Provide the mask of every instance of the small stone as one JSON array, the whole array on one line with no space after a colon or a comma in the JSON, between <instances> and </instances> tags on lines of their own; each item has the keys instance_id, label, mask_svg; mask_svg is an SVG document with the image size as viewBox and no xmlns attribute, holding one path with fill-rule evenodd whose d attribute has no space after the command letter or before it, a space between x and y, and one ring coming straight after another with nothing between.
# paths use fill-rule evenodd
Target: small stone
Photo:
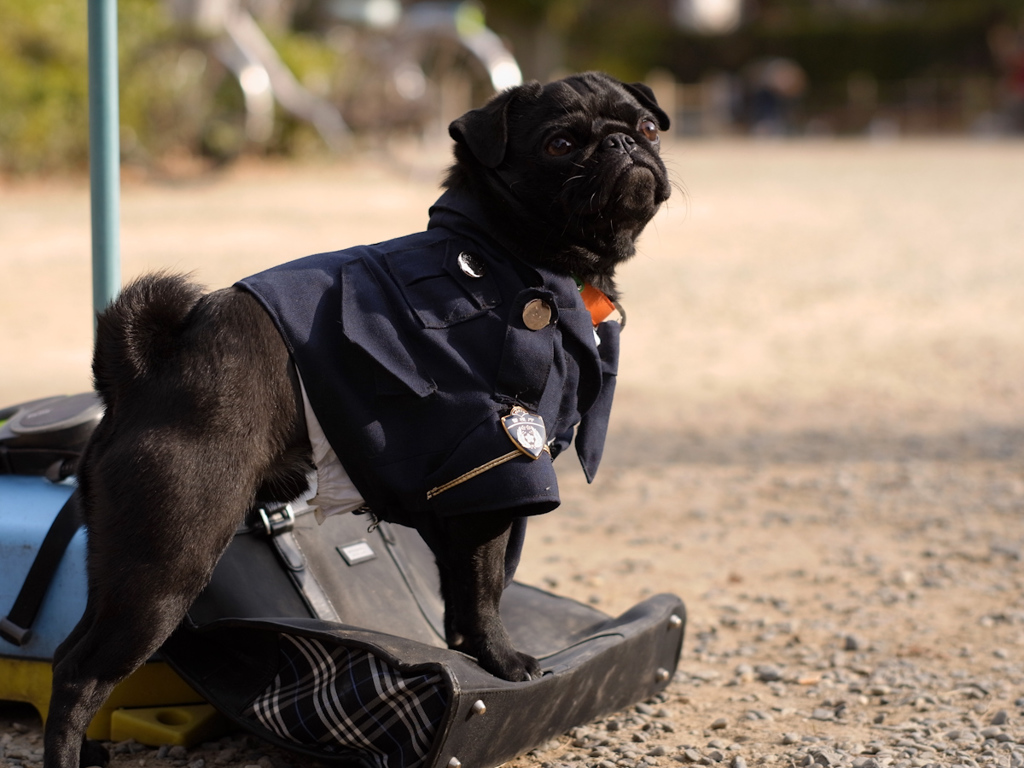
<instances>
[{"instance_id":1,"label":"small stone","mask_svg":"<svg viewBox=\"0 0 1024 768\"><path fill-rule=\"evenodd\" d=\"M636 705L635 710L638 713L643 715L652 716L654 713L654 708L646 704L641 703Z\"/></svg>"},{"instance_id":2,"label":"small stone","mask_svg":"<svg viewBox=\"0 0 1024 768\"><path fill-rule=\"evenodd\" d=\"M747 768L747 763L745 759L740 755L736 755L733 759L731 765L732 768Z\"/></svg>"},{"instance_id":3,"label":"small stone","mask_svg":"<svg viewBox=\"0 0 1024 768\"><path fill-rule=\"evenodd\" d=\"M681 757L685 762L696 763L702 759L702 755L695 749L690 748L683 750Z\"/></svg>"},{"instance_id":4,"label":"small stone","mask_svg":"<svg viewBox=\"0 0 1024 768\"><path fill-rule=\"evenodd\" d=\"M823 721L828 721L836 719L834 710L825 708L815 708L811 715L813 719Z\"/></svg>"},{"instance_id":5,"label":"small stone","mask_svg":"<svg viewBox=\"0 0 1024 768\"><path fill-rule=\"evenodd\" d=\"M188 752L184 746L177 745L169 748L166 754L167 757L173 760L181 760L187 758ZM266 767L270 768L270 766Z\"/></svg>"},{"instance_id":6,"label":"small stone","mask_svg":"<svg viewBox=\"0 0 1024 768\"><path fill-rule=\"evenodd\" d=\"M205 768L206 762L204 758L198 758L188 763L188 768Z\"/></svg>"},{"instance_id":7,"label":"small stone","mask_svg":"<svg viewBox=\"0 0 1024 768\"><path fill-rule=\"evenodd\" d=\"M612 732L619 731L621 727L621 723L617 720L611 720L607 722L605 727L607 731Z\"/></svg>"},{"instance_id":8,"label":"small stone","mask_svg":"<svg viewBox=\"0 0 1024 768\"><path fill-rule=\"evenodd\" d=\"M782 679L782 673L778 668L772 665L759 665L754 668L754 671L758 679L762 682L774 682Z\"/></svg>"},{"instance_id":9,"label":"small stone","mask_svg":"<svg viewBox=\"0 0 1024 768\"><path fill-rule=\"evenodd\" d=\"M720 717L713 721L709 727L713 730L719 730L724 729L728 727L728 721L725 717Z\"/></svg>"},{"instance_id":10,"label":"small stone","mask_svg":"<svg viewBox=\"0 0 1024 768\"><path fill-rule=\"evenodd\" d=\"M667 752L666 748L662 745L656 746L647 753L648 756L657 757L665 756Z\"/></svg>"},{"instance_id":11,"label":"small stone","mask_svg":"<svg viewBox=\"0 0 1024 768\"><path fill-rule=\"evenodd\" d=\"M632 734L632 741L635 743L643 743L647 741L647 737L643 733L637 732Z\"/></svg>"},{"instance_id":12,"label":"small stone","mask_svg":"<svg viewBox=\"0 0 1024 768\"><path fill-rule=\"evenodd\" d=\"M990 725L995 726L999 726L1007 724L1009 717L1006 710L998 710L993 716L990 721Z\"/></svg>"},{"instance_id":13,"label":"small stone","mask_svg":"<svg viewBox=\"0 0 1024 768\"><path fill-rule=\"evenodd\" d=\"M798 743L802 740L799 735L791 732L783 733L782 742L783 745L790 745Z\"/></svg>"}]
</instances>

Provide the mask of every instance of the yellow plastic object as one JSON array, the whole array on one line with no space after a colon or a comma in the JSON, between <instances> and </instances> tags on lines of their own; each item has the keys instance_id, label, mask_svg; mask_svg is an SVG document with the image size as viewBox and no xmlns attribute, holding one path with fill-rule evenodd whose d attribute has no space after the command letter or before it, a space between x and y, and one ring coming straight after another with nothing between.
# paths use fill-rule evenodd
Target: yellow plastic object
<instances>
[{"instance_id":1,"label":"yellow plastic object","mask_svg":"<svg viewBox=\"0 0 1024 768\"><path fill-rule=\"evenodd\" d=\"M194 704L173 706L119 709L112 713L110 719L110 738L113 742L133 739L142 744L151 746L168 745L189 747L195 744L217 738L227 729L227 720L210 704Z\"/></svg>"},{"instance_id":2,"label":"yellow plastic object","mask_svg":"<svg viewBox=\"0 0 1024 768\"><path fill-rule=\"evenodd\" d=\"M116 688L92 721L87 732L88 738L106 740L110 739L112 712L125 707L155 707L168 705L205 703L203 699L167 665L161 662L152 662L144 665ZM0 657L0 699L30 703L46 721L51 694L52 671L50 662Z\"/></svg>"}]
</instances>

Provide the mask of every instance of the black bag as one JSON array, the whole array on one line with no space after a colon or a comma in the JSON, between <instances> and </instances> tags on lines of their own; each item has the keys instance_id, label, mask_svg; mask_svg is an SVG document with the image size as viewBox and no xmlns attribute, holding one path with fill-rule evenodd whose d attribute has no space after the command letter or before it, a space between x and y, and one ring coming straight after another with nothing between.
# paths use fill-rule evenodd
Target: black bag
<instances>
[{"instance_id":1,"label":"black bag","mask_svg":"<svg viewBox=\"0 0 1024 768\"><path fill-rule=\"evenodd\" d=\"M279 746L324 760L381 768L487 768L508 760L576 726L653 696L667 685L677 667L685 626L685 608L676 596L659 594L615 619L583 604L514 582L505 590L500 611L515 647L540 659L544 676L521 684L503 681L482 670L471 657L446 648L437 573L432 554L414 530L384 523L368 528L368 518L354 514L332 517L319 527L309 507L299 504L254 509L218 564L209 585L189 611L187 622L163 645L160 655L196 690L240 726ZM11 420L0 428L0 455L7 471L66 473L101 414L93 395L46 404L61 429L35 432L28 444L14 429L31 409L21 407L4 412ZM18 599L27 604L42 598L62 549L50 546L46 569L33 567ZM12 635L29 630L32 616L11 623ZM61 417L60 408L80 413Z\"/></svg>"},{"instance_id":2,"label":"black bag","mask_svg":"<svg viewBox=\"0 0 1024 768\"><path fill-rule=\"evenodd\" d=\"M279 509L257 513L257 523L238 535L217 567L210 585L190 610L191 627L179 630L163 648L164 657L197 690L237 723L278 745L316 757L390 768L433 768L498 765L576 726L653 696L667 685L678 664L686 613L678 597L655 595L616 619L586 605L514 582L505 592L500 611L516 648L539 658L545 674L539 679L515 684L492 677L466 655L447 649L443 637L443 608L432 554L414 530L382 523L368 531L366 517L349 514L317 524L309 508Z\"/></svg>"},{"instance_id":3,"label":"black bag","mask_svg":"<svg viewBox=\"0 0 1024 768\"><path fill-rule=\"evenodd\" d=\"M0 474L46 475L54 482L72 473L74 464L103 414L102 404L94 393L84 393L72 396L59 396L40 399L0 409Z\"/></svg>"}]
</instances>

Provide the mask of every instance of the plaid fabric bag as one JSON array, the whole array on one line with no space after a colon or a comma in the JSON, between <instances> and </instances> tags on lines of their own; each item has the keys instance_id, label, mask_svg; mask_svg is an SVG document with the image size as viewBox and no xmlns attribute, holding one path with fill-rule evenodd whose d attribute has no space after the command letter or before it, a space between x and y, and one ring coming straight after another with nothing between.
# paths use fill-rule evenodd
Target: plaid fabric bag
<instances>
[{"instance_id":1,"label":"plaid fabric bag","mask_svg":"<svg viewBox=\"0 0 1024 768\"><path fill-rule=\"evenodd\" d=\"M159 652L191 686L236 723L268 741L319 761L371 768L487 768L501 764L576 726L653 696L667 685L677 665L685 628L685 608L676 596L658 594L615 619L589 606L514 582L503 593L502 618L516 647L540 659L544 674L541 678L515 684L490 676L471 658L446 647L436 565L428 548L412 529L382 524L368 532L366 518L345 514L318 527L309 508L255 509L220 561L207 588L190 610L188 619ZM58 480L69 470L101 411L92 395L41 401L0 411L0 474L8 493L25 485L17 511L19 527L28 508L49 496L55 510L68 499L68 487L55 485L43 494L43 478L27 476L48 471ZM26 580L24 574L38 552L0 564L21 569L7 583L15 607L3 626L32 630L30 643L6 648L34 658L46 658L70 629L53 619L72 621L85 599L83 578L40 577ZM69 605L55 616L44 613L35 624L35 599L49 591ZM68 542L61 541L49 559L56 567Z\"/></svg>"},{"instance_id":2,"label":"plaid fabric bag","mask_svg":"<svg viewBox=\"0 0 1024 768\"><path fill-rule=\"evenodd\" d=\"M322 749L328 755L342 745L351 745L364 751L368 759L381 768L420 768L426 761L445 714L449 697L442 675L436 672L404 675L368 651L340 646L329 646L318 639L283 635L277 673L272 684L243 712L284 741Z\"/></svg>"},{"instance_id":3,"label":"plaid fabric bag","mask_svg":"<svg viewBox=\"0 0 1024 768\"><path fill-rule=\"evenodd\" d=\"M442 607L433 556L414 530L384 523L368 533L366 519L353 514L330 519L321 527L302 509L293 512L265 511L258 524L238 534L215 571L211 584L190 611L190 626L180 628L160 653L195 689L237 723L272 743L324 761L378 768L484 768L499 765L581 724L653 696L667 685L677 665L685 627L685 608L676 596L658 594L615 619L587 605L513 582L502 597L502 617L516 647L540 659L543 677L518 684L498 679L481 669L472 658L445 647Z\"/></svg>"}]
</instances>

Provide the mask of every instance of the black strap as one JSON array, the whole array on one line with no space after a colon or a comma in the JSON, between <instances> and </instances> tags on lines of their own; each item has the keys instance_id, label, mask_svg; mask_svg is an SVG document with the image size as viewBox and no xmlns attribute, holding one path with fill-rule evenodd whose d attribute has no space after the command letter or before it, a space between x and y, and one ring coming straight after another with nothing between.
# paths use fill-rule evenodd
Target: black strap
<instances>
[{"instance_id":1,"label":"black strap","mask_svg":"<svg viewBox=\"0 0 1024 768\"><path fill-rule=\"evenodd\" d=\"M0 637L17 646L24 646L31 638L31 628L47 591L69 543L82 524L78 501L77 488L67 500L54 520L42 543L19 593L8 615L0 620Z\"/></svg>"}]
</instances>

